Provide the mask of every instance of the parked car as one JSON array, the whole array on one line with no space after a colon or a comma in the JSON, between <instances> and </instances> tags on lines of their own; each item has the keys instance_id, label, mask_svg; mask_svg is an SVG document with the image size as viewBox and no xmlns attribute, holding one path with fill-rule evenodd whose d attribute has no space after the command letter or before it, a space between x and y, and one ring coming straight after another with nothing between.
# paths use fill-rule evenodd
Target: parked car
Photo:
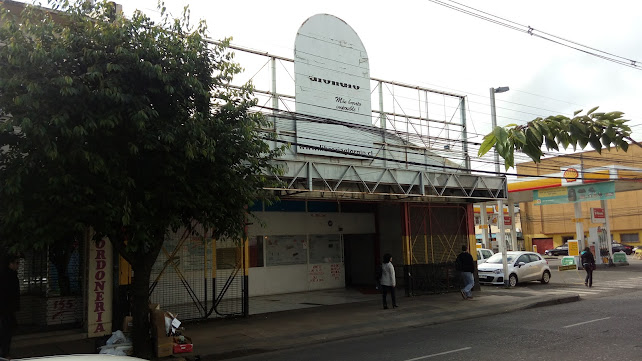
<instances>
[{"instance_id":1,"label":"parked car","mask_svg":"<svg viewBox=\"0 0 642 361\"><path fill-rule=\"evenodd\" d=\"M478 248L477 251L477 261L478 265L485 262L485 261L495 254L494 253L493 251L489 249Z\"/></svg>"},{"instance_id":2,"label":"parked car","mask_svg":"<svg viewBox=\"0 0 642 361\"><path fill-rule=\"evenodd\" d=\"M635 249L633 246L622 244L616 243L612 243L612 251L613 253L618 252L623 252L627 254L628 255L635 253ZM602 247L600 251L602 255L605 255L609 253L607 248L603 248Z\"/></svg>"},{"instance_id":3,"label":"parked car","mask_svg":"<svg viewBox=\"0 0 642 361\"><path fill-rule=\"evenodd\" d=\"M555 249L550 249L545 251L545 255L556 256L567 256L568 254L568 245L566 244L553 248Z\"/></svg>"},{"instance_id":4,"label":"parked car","mask_svg":"<svg viewBox=\"0 0 642 361\"><path fill-rule=\"evenodd\" d=\"M633 249L634 247L629 245L617 243L612 243L612 248L613 252L618 252L622 251L629 255L633 253Z\"/></svg>"},{"instance_id":5,"label":"parked car","mask_svg":"<svg viewBox=\"0 0 642 361\"><path fill-rule=\"evenodd\" d=\"M508 284L513 287L522 282L535 281L539 281L545 285L550 281L551 271L547 261L540 255L534 252L516 251L508 251L507 256L508 270L509 280ZM504 278L502 258L502 253L497 253L478 266L479 283L484 284L504 285Z\"/></svg>"}]
</instances>

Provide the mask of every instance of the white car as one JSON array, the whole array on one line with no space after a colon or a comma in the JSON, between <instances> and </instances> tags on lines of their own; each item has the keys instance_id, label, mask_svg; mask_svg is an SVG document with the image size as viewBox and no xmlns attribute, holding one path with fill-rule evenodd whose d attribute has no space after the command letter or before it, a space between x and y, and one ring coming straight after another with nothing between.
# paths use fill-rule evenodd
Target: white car
<instances>
[{"instance_id":1,"label":"white car","mask_svg":"<svg viewBox=\"0 0 642 361\"><path fill-rule=\"evenodd\" d=\"M522 282L535 281L539 281L544 284L550 282L551 272L547 260L543 259L541 255L533 252L515 251L509 251L507 254L507 260L509 279L509 285L513 287ZM504 279L502 257L502 253L497 253L491 257L485 262L478 265L478 270L479 282L482 284L487 284L504 285Z\"/></svg>"},{"instance_id":2,"label":"white car","mask_svg":"<svg viewBox=\"0 0 642 361\"><path fill-rule=\"evenodd\" d=\"M494 253L492 250L488 249L478 248L477 251L477 261L478 265L485 262L485 261L491 257Z\"/></svg>"}]
</instances>

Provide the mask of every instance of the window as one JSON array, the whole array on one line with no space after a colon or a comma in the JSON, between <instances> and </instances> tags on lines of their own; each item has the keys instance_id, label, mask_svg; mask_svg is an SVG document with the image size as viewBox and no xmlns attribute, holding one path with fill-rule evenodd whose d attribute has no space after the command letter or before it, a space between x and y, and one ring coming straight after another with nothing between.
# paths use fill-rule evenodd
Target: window
<instances>
[{"instance_id":1,"label":"window","mask_svg":"<svg viewBox=\"0 0 642 361\"><path fill-rule=\"evenodd\" d=\"M528 256L529 255L525 255L527 254L520 256L516 262L516 264L519 264L521 262L528 263L532 262L531 261Z\"/></svg>"},{"instance_id":2,"label":"window","mask_svg":"<svg viewBox=\"0 0 642 361\"><path fill-rule=\"evenodd\" d=\"M489 258L493 255L491 251L487 250L483 250L481 251L484 256L484 258Z\"/></svg>"},{"instance_id":3,"label":"window","mask_svg":"<svg viewBox=\"0 0 642 361\"><path fill-rule=\"evenodd\" d=\"M294 236L268 236L263 239L266 255L266 265L269 266L284 265L307 264L307 243L305 235L296 235Z\"/></svg>"},{"instance_id":4,"label":"window","mask_svg":"<svg viewBox=\"0 0 642 361\"><path fill-rule=\"evenodd\" d=\"M342 252L340 242L339 235L312 235L310 238L310 264L327 263L336 263L341 261Z\"/></svg>"},{"instance_id":5,"label":"window","mask_svg":"<svg viewBox=\"0 0 642 361\"><path fill-rule=\"evenodd\" d=\"M255 238L249 238L249 255L250 267L264 267L264 247L263 242L264 236L258 236Z\"/></svg>"},{"instance_id":6,"label":"window","mask_svg":"<svg viewBox=\"0 0 642 361\"><path fill-rule=\"evenodd\" d=\"M529 254L530 262L536 262L541 260L541 257L535 254Z\"/></svg>"},{"instance_id":7,"label":"window","mask_svg":"<svg viewBox=\"0 0 642 361\"><path fill-rule=\"evenodd\" d=\"M639 243L639 234L637 233L630 233L626 234L622 234L620 235L621 239L621 242L626 244L633 243Z\"/></svg>"}]
</instances>

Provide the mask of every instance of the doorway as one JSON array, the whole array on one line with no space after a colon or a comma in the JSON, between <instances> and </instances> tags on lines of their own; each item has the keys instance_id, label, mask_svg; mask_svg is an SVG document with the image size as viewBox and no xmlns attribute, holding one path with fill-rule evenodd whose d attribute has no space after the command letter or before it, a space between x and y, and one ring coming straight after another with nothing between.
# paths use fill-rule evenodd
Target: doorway
<instances>
[{"instance_id":1,"label":"doorway","mask_svg":"<svg viewBox=\"0 0 642 361\"><path fill-rule=\"evenodd\" d=\"M344 253L345 275L345 283L346 287L356 287L373 285L375 281L375 266L378 262L375 258L375 238L374 234L346 234L344 237Z\"/></svg>"}]
</instances>

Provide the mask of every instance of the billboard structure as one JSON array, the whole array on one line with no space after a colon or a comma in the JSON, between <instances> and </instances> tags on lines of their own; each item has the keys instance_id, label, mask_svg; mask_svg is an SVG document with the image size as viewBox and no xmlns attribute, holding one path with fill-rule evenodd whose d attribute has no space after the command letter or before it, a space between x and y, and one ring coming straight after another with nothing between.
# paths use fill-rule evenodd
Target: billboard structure
<instances>
[{"instance_id":1,"label":"billboard structure","mask_svg":"<svg viewBox=\"0 0 642 361\"><path fill-rule=\"evenodd\" d=\"M358 127L372 127L369 63L367 53L364 46L356 32L344 21L334 16L326 14L318 14L305 21L298 31L295 42L295 57L294 61L296 92L296 113L314 116L311 118L299 118L296 123L298 153L344 157L373 156L372 141Z\"/></svg>"}]
</instances>

